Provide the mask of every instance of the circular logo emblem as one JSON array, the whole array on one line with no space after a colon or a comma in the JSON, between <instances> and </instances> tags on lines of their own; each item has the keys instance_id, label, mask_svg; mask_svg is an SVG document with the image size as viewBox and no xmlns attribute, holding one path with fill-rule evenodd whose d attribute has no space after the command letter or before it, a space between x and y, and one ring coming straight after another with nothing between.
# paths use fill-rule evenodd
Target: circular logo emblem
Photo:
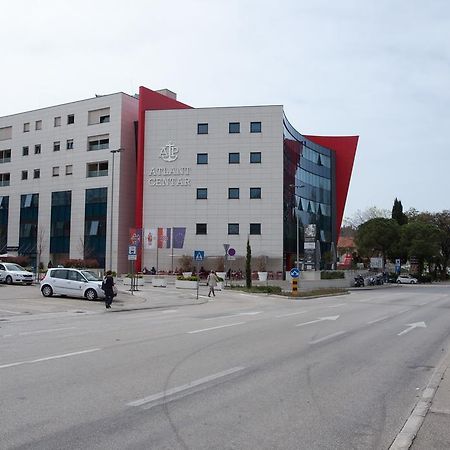
<instances>
[{"instance_id":1,"label":"circular logo emblem","mask_svg":"<svg viewBox=\"0 0 450 450\"><path fill-rule=\"evenodd\" d=\"M171 162L175 161L178 157L179 150L170 141L166 146L162 147L160 153L159 157L165 161L167 162Z\"/></svg>"}]
</instances>

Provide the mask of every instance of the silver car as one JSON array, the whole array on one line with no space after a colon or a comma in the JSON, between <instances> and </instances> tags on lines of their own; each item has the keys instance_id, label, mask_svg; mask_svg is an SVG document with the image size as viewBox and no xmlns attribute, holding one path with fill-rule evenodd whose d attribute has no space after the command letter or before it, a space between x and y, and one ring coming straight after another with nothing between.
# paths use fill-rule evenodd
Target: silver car
<instances>
[{"instance_id":1,"label":"silver car","mask_svg":"<svg viewBox=\"0 0 450 450\"><path fill-rule=\"evenodd\" d=\"M419 281L417 279L408 274L406 275L399 275L397 279L397 283L400 284L415 284Z\"/></svg>"},{"instance_id":2,"label":"silver car","mask_svg":"<svg viewBox=\"0 0 450 450\"><path fill-rule=\"evenodd\" d=\"M92 271L72 268L53 268L48 270L45 276L40 283L41 292L43 296L48 297L55 295L60 295L72 297L78 297L85 298L89 300L94 300L98 298L103 299L105 296L103 290L101 289L102 279L98 278Z\"/></svg>"},{"instance_id":3,"label":"silver car","mask_svg":"<svg viewBox=\"0 0 450 450\"><path fill-rule=\"evenodd\" d=\"M21 266L14 263L2 262L0 265L0 280L8 284L18 283L31 285L33 283L34 275L33 273L25 269Z\"/></svg>"}]
</instances>

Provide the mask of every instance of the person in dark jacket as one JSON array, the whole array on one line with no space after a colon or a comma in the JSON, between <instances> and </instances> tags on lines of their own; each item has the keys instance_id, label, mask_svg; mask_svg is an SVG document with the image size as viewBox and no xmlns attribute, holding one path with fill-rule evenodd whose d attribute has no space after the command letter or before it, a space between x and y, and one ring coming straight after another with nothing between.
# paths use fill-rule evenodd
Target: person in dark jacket
<instances>
[{"instance_id":1,"label":"person in dark jacket","mask_svg":"<svg viewBox=\"0 0 450 450\"><path fill-rule=\"evenodd\" d=\"M115 285L113 278L112 273L109 269L106 273L106 274L105 278L102 284L102 288L105 294L105 305L107 309L112 307L111 306L114 294L113 286Z\"/></svg>"}]
</instances>

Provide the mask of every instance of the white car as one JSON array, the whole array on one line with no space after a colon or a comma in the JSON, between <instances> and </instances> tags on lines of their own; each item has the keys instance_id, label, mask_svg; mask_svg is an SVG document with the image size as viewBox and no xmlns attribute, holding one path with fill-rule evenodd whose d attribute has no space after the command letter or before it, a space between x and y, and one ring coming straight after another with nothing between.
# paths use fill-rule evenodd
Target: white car
<instances>
[{"instance_id":1,"label":"white car","mask_svg":"<svg viewBox=\"0 0 450 450\"><path fill-rule=\"evenodd\" d=\"M53 268L48 270L45 276L40 283L41 292L43 296L48 297L55 295L60 295L85 298L89 300L94 300L98 298L103 299L105 296L103 290L101 289L102 279L97 277L94 273L88 270L84 270L72 268Z\"/></svg>"},{"instance_id":2,"label":"white car","mask_svg":"<svg viewBox=\"0 0 450 450\"><path fill-rule=\"evenodd\" d=\"M2 262L0 265L0 280L8 284L18 283L31 285L33 283L34 275L33 273L25 269L21 266L14 263Z\"/></svg>"},{"instance_id":3,"label":"white car","mask_svg":"<svg viewBox=\"0 0 450 450\"><path fill-rule=\"evenodd\" d=\"M399 275L397 279L397 283L400 284L415 284L419 281L417 279L408 274L409 275Z\"/></svg>"}]
</instances>

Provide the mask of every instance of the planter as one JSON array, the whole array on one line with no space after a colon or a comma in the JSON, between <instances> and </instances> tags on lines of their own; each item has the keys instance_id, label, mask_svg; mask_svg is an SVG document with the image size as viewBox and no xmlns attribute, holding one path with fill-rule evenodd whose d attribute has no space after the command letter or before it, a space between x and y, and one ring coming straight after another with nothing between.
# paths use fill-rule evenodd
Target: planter
<instances>
[{"instance_id":1,"label":"planter","mask_svg":"<svg viewBox=\"0 0 450 450\"><path fill-rule=\"evenodd\" d=\"M216 272L217 277L222 278L224 281L226 278L226 272Z\"/></svg>"},{"instance_id":2,"label":"planter","mask_svg":"<svg viewBox=\"0 0 450 450\"><path fill-rule=\"evenodd\" d=\"M259 272L258 270L258 277L260 281L267 281L268 273L269 272Z\"/></svg>"},{"instance_id":3,"label":"planter","mask_svg":"<svg viewBox=\"0 0 450 450\"><path fill-rule=\"evenodd\" d=\"M182 272L183 276L186 278L192 276L192 272Z\"/></svg>"},{"instance_id":4,"label":"planter","mask_svg":"<svg viewBox=\"0 0 450 450\"><path fill-rule=\"evenodd\" d=\"M179 280L175 280L175 287L181 289L197 289L197 281L191 281Z\"/></svg>"},{"instance_id":5,"label":"planter","mask_svg":"<svg viewBox=\"0 0 450 450\"><path fill-rule=\"evenodd\" d=\"M152 286L155 287L167 287L167 281L165 278L161 278L153 277L152 280Z\"/></svg>"},{"instance_id":6,"label":"planter","mask_svg":"<svg viewBox=\"0 0 450 450\"><path fill-rule=\"evenodd\" d=\"M144 286L144 279L142 278L135 278L134 281L134 286ZM131 287L131 278L126 277L126 278L123 279L123 284L126 285L130 285Z\"/></svg>"},{"instance_id":7,"label":"planter","mask_svg":"<svg viewBox=\"0 0 450 450\"><path fill-rule=\"evenodd\" d=\"M215 288L215 290L221 290L219 291L223 290L223 282L218 282Z\"/></svg>"}]
</instances>

